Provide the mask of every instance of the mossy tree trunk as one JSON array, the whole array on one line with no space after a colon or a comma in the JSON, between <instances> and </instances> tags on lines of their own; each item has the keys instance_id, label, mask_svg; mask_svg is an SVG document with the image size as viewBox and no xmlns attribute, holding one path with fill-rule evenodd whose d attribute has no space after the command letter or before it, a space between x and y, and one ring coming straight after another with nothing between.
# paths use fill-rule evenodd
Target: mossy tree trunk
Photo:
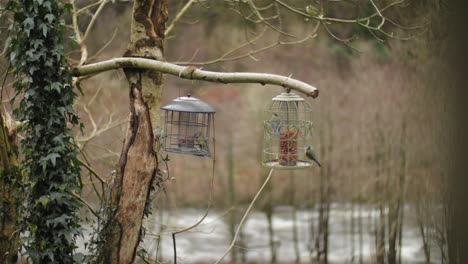
<instances>
[{"instance_id":1,"label":"mossy tree trunk","mask_svg":"<svg viewBox=\"0 0 468 264\"><path fill-rule=\"evenodd\" d=\"M137 253L139 243L143 237L142 224L149 201L149 196L155 185L158 163L157 156L153 148L154 139L153 128L158 125L160 118L160 107L162 96L162 73L146 70L126 69L125 73L129 82L130 114L128 130L120 157L117 174L112 187L110 204L108 205L109 213L107 221L101 235L103 243L99 258L99 263L133 263ZM133 17L131 29L131 39L124 57L139 57L159 60L163 60L163 47L165 24L167 17L167 0L134 0Z\"/></svg>"},{"instance_id":2,"label":"mossy tree trunk","mask_svg":"<svg viewBox=\"0 0 468 264\"><path fill-rule=\"evenodd\" d=\"M18 258L19 236L18 228L19 202L23 198L19 189L21 180L19 170L17 156L18 142L17 144L16 130L12 122L5 122L3 117L0 113L0 263L16 263Z\"/></svg>"}]
</instances>

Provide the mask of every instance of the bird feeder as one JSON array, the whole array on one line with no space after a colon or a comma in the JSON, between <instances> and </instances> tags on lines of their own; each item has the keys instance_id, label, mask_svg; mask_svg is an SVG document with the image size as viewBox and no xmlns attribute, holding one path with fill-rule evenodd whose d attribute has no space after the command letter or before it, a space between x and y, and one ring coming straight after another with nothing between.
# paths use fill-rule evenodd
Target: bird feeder
<instances>
[{"instance_id":1,"label":"bird feeder","mask_svg":"<svg viewBox=\"0 0 468 264\"><path fill-rule=\"evenodd\" d=\"M160 108L164 111L164 135L162 138L162 146L165 151L170 152L196 155L199 156L210 156L209 144L210 132L214 118L215 110L208 104L188 94L187 96L176 98Z\"/></svg>"},{"instance_id":2,"label":"bird feeder","mask_svg":"<svg viewBox=\"0 0 468 264\"><path fill-rule=\"evenodd\" d=\"M312 161L305 156L305 145L310 144L310 139L312 132L311 109L302 97L294 93L283 93L273 98L271 103L268 104L265 110L266 118L264 122L263 150L262 153L262 163L265 167L277 169L300 169L307 168L312 166Z\"/></svg>"}]
</instances>

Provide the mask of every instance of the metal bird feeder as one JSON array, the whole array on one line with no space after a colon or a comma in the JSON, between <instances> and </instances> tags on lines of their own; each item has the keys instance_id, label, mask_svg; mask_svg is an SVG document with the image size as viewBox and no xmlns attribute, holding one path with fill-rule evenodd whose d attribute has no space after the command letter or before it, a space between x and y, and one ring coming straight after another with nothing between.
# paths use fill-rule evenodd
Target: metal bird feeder
<instances>
[{"instance_id":1,"label":"metal bird feeder","mask_svg":"<svg viewBox=\"0 0 468 264\"><path fill-rule=\"evenodd\" d=\"M283 93L273 98L271 103L268 104L265 110L267 118L264 122L264 132L263 141L262 162L263 166L276 169L300 169L307 168L312 166L312 161L307 158L304 153L306 144L310 144L310 138L312 133L311 108L303 98L294 93Z\"/></svg>"},{"instance_id":2,"label":"metal bird feeder","mask_svg":"<svg viewBox=\"0 0 468 264\"><path fill-rule=\"evenodd\" d=\"M165 151L170 152L195 155L200 156L210 156L209 144L210 132L214 118L215 110L208 104L188 94L186 97L178 97L160 108L165 111L164 134L162 138L162 146Z\"/></svg>"}]
</instances>

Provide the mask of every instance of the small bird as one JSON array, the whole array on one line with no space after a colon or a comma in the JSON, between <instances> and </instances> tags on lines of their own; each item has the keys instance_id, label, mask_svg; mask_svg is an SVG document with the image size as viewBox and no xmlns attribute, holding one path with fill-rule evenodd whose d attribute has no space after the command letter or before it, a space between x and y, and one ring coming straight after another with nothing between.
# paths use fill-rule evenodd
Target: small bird
<instances>
[{"instance_id":1,"label":"small bird","mask_svg":"<svg viewBox=\"0 0 468 264\"><path fill-rule=\"evenodd\" d=\"M196 141L196 145L195 143L196 147L197 147L201 149L206 149L206 143L205 139L202 134L201 132L197 132L194 134L194 138Z\"/></svg>"},{"instance_id":2,"label":"small bird","mask_svg":"<svg viewBox=\"0 0 468 264\"><path fill-rule=\"evenodd\" d=\"M318 14L319 12L319 10L315 7L311 5L307 5L306 8L306 12L310 15L314 16Z\"/></svg>"},{"instance_id":3,"label":"small bird","mask_svg":"<svg viewBox=\"0 0 468 264\"><path fill-rule=\"evenodd\" d=\"M156 139L162 139L164 136L164 129L158 126L154 129L154 135Z\"/></svg>"},{"instance_id":4,"label":"small bird","mask_svg":"<svg viewBox=\"0 0 468 264\"><path fill-rule=\"evenodd\" d=\"M165 135L164 129L158 126L153 130L154 136L155 150L158 151L159 151L163 142L162 143L162 139L166 136Z\"/></svg>"},{"instance_id":5,"label":"small bird","mask_svg":"<svg viewBox=\"0 0 468 264\"><path fill-rule=\"evenodd\" d=\"M316 158L315 154L313 152L313 147L310 145L306 145L305 148L305 153L306 157L307 157L311 160L317 163L318 166L321 167L321 165Z\"/></svg>"},{"instance_id":6,"label":"small bird","mask_svg":"<svg viewBox=\"0 0 468 264\"><path fill-rule=\"evenodd\" d=\"M280 134L281 122L281 118L277 115L279 114L274 113L273 114L269 122L271 126L273 129L274 135L279 136Z\"/></svg>"}]
</instances>

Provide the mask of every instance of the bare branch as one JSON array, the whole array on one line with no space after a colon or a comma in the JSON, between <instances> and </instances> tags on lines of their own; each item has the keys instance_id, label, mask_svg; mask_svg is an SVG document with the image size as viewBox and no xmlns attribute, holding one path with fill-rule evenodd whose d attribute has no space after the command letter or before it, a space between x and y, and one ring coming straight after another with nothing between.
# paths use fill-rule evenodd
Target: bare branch
<instances>
[{"instance_id":1,"label":"bare branch","mask_svg":"<svg viewBox=\"0 0 468 264\"><path fill-rule=\"evenodd\" d=\"M222 72L204 71L191 66L187 67L182 66L166 62L149 59L139 58L116 58L96 63L74 68L72 73L76 76L93 75L106 71L121 68L129 68L145 70L153 70L172 75L185 79L198 80L222 83L259 83L263 85L268 84L280 86L298 91L314 98L318 96L318 89L306 83L284 76L272 74L260 73L246 73L234 72L230 73Z\"/></svg>"},{"instance_id":2,"label":"bare branch","mask_svg":"<svg viewBox=\"0 0 468 264\"><path fill-rule=\"evenodd\" d=\"M263 52L278 46L292 45L296 45L304 42L308 40L316 37L316 30L318 29L319 21L312 33L304 38L297 41L288 42L278 41L263 47L255 50L251 50L243 54L227 57L231 54L236 51L245 47L251 43L246 43L227 52L220 57L212 60L201 62L192 62L190 61L172 62L176 64L189 65L206 65L242 59L250 56L253 60L257 61L258 60L252 56L254 55Z\"/></svg>"},{"instance_id":3,"label":"bare branch","mask_svg":"<svg viewBox=\"0 0 468 264\"><path fill-rule=\"evenodd\" d=\"M106 4L107 4L109 0L102 0L98 8L92 17L91 21L90 21L83 37L81 41L84 42L85 42L95 22L97 17L98 17L100 13L103 9Z\"/></svg>"},{"instance_id":4,"label":"bare branch","mask_svg":"<svg viewBox=\"0 0 468 264\"><path fill-rule=\"evenodd\" d=\"M234 246L236 242L238 236L243 224L249 213L251 209L255 203L257 199L269 181L273 173L273 169L270 169L270 171L267 177L262 185L258 191L249 205L242 218L237 228L231 243L227 250L224 253L222 257L215 262L215 264L219 264L226 256Z\"/></svg>"},{"instance_id":5,"label":"bare branch","mask_svg":"<svg viewBox=\"0 0 468 264\"><path fill-rule=\"evenodd\" d=\"M397 5L404 3L404 0L401 0L393 2L381 8L376 12L368 16L356 19L343 19L330 17L326 17L319 15L316 16L310 15L285 3L280 0L273 0L282 6L291 11L295 13L305 17L308 18L330 22L351 23L362 22L368 20L377 16L380 16L381 13L390 8Z\"/></svg>"},{"instance_id":6,"label":"bare branch","mask_svg":"<svg viewBox=\"0 0 468 264\"><path fill-rule=\"evenodd\" d=\"M337 36L332 32L326 24L325 22L322 22L322 24L326 30L329 34L331 36L338 41L343 43L352 49L356 51L361 52L360 50L350 44L350 41L354 38L350 38L344 39Z\"/></svg>"},{"instance_id":7,"label":"bare branch","mask_svg":"<svg viewBox=\"0 0 468 264\"><path fill-rule=\"evenodd\" d=\"M86 12L89 9L97 5L99 5L104 1L108 1L106 0L100 0L93 3L92 3L76 11L76 15L77 15L82 12Z\"/></svg>"},{"instance_id":8,"label":"bare branch","mask_svg":"<svg viewBox=\"0 0 468 264\"><path fill-rule=\"evenodd\" d=\"M253 2L254 1L248 0L248 3L252 10L261 22L281 34L291 37L295 38L296 36L293 35L283 31L273 25L264 18L259 11L260 9L257 8ZM268 9L270 7L269 5ZM272 4L271 6L273 6Z\"/></svg>"},{"instance_id":9,"label":"bare branch","mask_svg":"<svg viewBox=\"0 0 468 264\"><path fill-rule=\"evenodd\" d=\"M99 56L101 52L102 52L112 43L115 38L118 31L118 28L116 27L113 34L109 40L105 43L105 45L100 48L95 54L90 57L89 57L88 61L92 61L93 60L98 56Z\"/></svg>"},{"instance_id":10,"label":"bare branch","mask_svg":"<svg viewBox=\"0 0 468 264\"><path fill-rule=\"evenodd\" d=\"M195 2L197 0L189 0L185 5L177 14L165 31L165 34L166 36L170 34L173 29L175 25L183 16Z\"/></svg>"},{"instance_id":11,"label":"bare branch","mask_svg":"<svg viewBox=\"0 0 468 264\"><path fill-rule=\"evenodd\" d=\"M71 195L77 199L84 205L85 205L90 212L99 219L100 217L99 213L98 215L97 213L88 202L87 202L78 195L72 192L70 192Z\"/></svg>"},{"instance_id":12,"label":"bare branch","mask_svg":"<svg viewBox=\"0 0 468 264\"><path fill-rule=\"evenodd\" d=\"M108 185L106 181L92 168L85 162L79 159L78 158L78 162L83 166L92 174L102 183L100 184L106 185L108 188Z\"/></svg>"}]
</instances>

